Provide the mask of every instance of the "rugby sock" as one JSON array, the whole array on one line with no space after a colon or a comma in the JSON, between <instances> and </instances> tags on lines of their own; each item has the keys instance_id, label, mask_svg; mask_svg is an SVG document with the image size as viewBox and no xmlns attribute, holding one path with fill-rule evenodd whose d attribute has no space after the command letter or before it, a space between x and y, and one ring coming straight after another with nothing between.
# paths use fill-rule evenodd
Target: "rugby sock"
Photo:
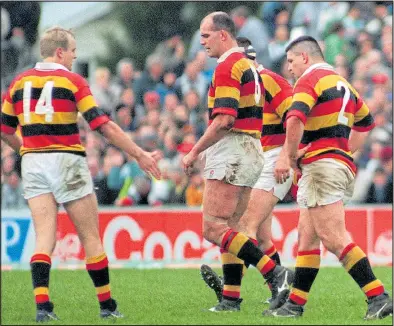
<instances>
[{"instance_id":1,"label":"rugby sock","mask_svg":"<svg viewBox=\"0 0 394 326\"><path fill-rule=\"evenodd\" d=\"M237 300L240 296L241 282L243 277L246 273L247 269L250 264L247 264L242 260L238 258L232 254L223 249L220 249L221 255L224 281L222 294L224 299L231 300ZM257 247L257 240L251 239L255 244Z\"/></svg>"},{"instance_id":2,"label":"rugby sock","mask_svg":"<svg viewBox=\"0 0 394 326\"><path fill-rule=\"evenodd\" d=\"M363 291L368 298L371 298L383 294L384 290L384 286L380 280L376 279L368 259L363 251L355 243L351 243L346 246L339 258L343 266Z\"/></svg>"},{"instance_id":3,"label":"rugby sock","mask_svg":"<svg viewBox=\"0 0 394 326\"><path fill-rule=\"evenodd\" d=\"M232 254L225 251L222 251L221 255L223 274L223 289L222 294L224 299L231 300L236 300L240 297L240 293L242 276L243 268L244 266L243 261Z\"/></svg>"},{"instance_id":4,"label":"rugby sock","mask_svg":"<svg viewBox=\"0 0 394 326\"><path fill-rule=\"evenodd\" d=\"M275 262L268 257L269 256L263 254L261 250L255 245L253 241L243 234L229 229L225 234L221 243L220 248L226 250L239 258L244 261L248 264L252 264L254 266L258 269L265 279L271 279L274 274L274 270L276 266Z\"/></svg>"},{"instance_id":5,"label":"rugby sock","mask_svg":"<svg viewBox=\"0 0 394 326\"><path fill-rule=\"evenodd\" d=\"M105 253L95 257L91 257L86 259L86 268L95 286L98 299L101 309L112 309L112 304L109 277L108 259Z\"/></svg>"},{"instance_id":6,"label":"rugby sock","mask_svg":"<svg viewBox=\"0 0 394 326\"><path fill-rule=\"evenodd\" d=\"M309 292L314 281L318 273L320 265L320 249L316 249L309 251L299 251L296 258L295 277L292 289L289 296L289 300L294 304L303 305L307 302Z\"/></svg>"},{"instance_id":7,"label":"rugby sock","mask_svg":"<svg viewBox=\"0 0 394 326\"><path fill-rule=\"evenodd\" d=\"M264 253L274 261L275 261L276 265L281 265L280 257L276 249L275 245L271 245L273 246L264 252Z\"/></svg>"},{"instance_id":8,"label":"rugby sock","mask_svg":"<svg viewBox=\"0 0 394 326\"><path fill-rule=\"evenodd\" d=\"M41 253L36 253L31 257L30 264L31 268L32 280L35 298L37 309L41 310L52 311L53 307L49 300L49 281L51 265L51 258L47 254Z\"/></svg>"}]
</instances>

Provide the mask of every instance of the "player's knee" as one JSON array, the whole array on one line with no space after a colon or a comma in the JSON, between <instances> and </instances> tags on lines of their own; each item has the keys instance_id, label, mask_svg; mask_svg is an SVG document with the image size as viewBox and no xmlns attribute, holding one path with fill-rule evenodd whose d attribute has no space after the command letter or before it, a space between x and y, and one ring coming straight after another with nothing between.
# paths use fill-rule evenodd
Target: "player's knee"
<instances>
[{"instance_id":1,"label":"player's knee","mask_svg":"<svg viewBox=\"0 0 394 326\"><path fill-rule=\"evenodd\" d=\"M221 235L228 229L227 220L215 217L208 217L204 215L203 232L203 238L212 243L218 244Z\"/></svg>"}]
</instances>

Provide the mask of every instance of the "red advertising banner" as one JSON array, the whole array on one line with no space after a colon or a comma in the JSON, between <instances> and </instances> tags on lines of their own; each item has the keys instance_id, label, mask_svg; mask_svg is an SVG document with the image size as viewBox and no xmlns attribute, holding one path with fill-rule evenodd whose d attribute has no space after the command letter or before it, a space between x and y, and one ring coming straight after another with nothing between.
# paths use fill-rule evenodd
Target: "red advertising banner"
<instances>
[{"instance_id":1,"label":"red advertising banner","mask_svg":"<svg viewBox=\"0 0 394 326\"><path fill-rule=\"evenodd\" d=\"M147 210L113 211L100 211L100 232L109 261L115 266L136 265L143 265L147 263L164 263L168 265L178 264L185 265L204 262L219 262L219 252L218 247L204 240L202 236L202 215L200 211L180 210L173 210L151 211ZM373 265L392 265L392 208L350 208L346 210L346 225L351 237L368 255ZM297 248L297 237L298 209L278 209L274 211L273 228L273 240L284 264L291 265L295 263ZM59 213L58 230L58 241L53 258L57 263L76 262L82 262L84 258L84 252L71 221L65 213ZM338 265L338 259L322 247L322 265Z\"/></svg>"}]
</instances>

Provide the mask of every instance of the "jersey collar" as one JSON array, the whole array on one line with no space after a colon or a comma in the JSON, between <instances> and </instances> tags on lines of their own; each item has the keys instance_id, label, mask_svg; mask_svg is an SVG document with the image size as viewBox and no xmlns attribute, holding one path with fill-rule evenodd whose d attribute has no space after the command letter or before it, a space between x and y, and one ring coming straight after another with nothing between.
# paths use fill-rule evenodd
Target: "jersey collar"
<instances>
[{"instance_id":1,"label":"jersey collar","mask_svg":"<svg viewBox=\"0 0 394 326\"><path fill-rule=\"evenodd\" d=\"M317 63L312 65L306 70L305 71L301 76L302 77L310 72L315 69L322 69L335 71L333 67L334 66L328 65L330 64L323 62L325 63Z\"/></svg>"},{"instance_id":2,"label":"jersey collar","mask_svg":"<svg viewBox=\"0 0 394 326\"><path fill-rule=\"evenodd\" d=\"M62 65L57 63L47 62L39 62L35 64L35 69L40 70L62 70L69 71L67 68Z\"/></svg>"},{"instance_id":3,"label":"jersey collar","mask_svg":"<svg viewBox=\"0 0 394 326\"><path fill-rule=\"evenodd\" d=\"M234 47L228 50L220 56L217 62L220 63L226 60L228 56L229 56L233 53L240 52L240 53L244 53L245 51L243 47Z\"/></svg>"}]
</instances>

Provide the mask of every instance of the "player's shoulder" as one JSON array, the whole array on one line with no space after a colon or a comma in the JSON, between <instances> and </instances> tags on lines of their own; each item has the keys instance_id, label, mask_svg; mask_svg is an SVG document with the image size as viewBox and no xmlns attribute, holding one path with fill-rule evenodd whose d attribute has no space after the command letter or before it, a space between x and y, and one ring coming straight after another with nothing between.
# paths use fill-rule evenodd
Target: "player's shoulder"
<instances>
[{"instance_id":1,"label":"player's shoulder","mask_svg":"<svg viewBox=\"0 0 394 326\"><path fill-rule=\"evenodd\" d=\"M262 68L264 69L260 70L260 75L262 75L263 79L266 75L267 76L271 78L279 85L283 87L284 85L285 87L287 86L291 88L291 86L289 82L283 77L277 73L273 71L266 68Z\"/></svg>"},{"instance_id":2,"label":"player's shoulder","mask_svg":"<svg viewBox=\"0 0 394 326\"><path fill-rule=\"evenodd\" d=\"M250 68L250 66L247 58L243 52L233 52L226 57L222 60L219 61L217 67L216 66L216 71L220 73L233 71L232 70L235 68L239 68L237 69L244 70Z\"/></svg>"}]
</instances>

